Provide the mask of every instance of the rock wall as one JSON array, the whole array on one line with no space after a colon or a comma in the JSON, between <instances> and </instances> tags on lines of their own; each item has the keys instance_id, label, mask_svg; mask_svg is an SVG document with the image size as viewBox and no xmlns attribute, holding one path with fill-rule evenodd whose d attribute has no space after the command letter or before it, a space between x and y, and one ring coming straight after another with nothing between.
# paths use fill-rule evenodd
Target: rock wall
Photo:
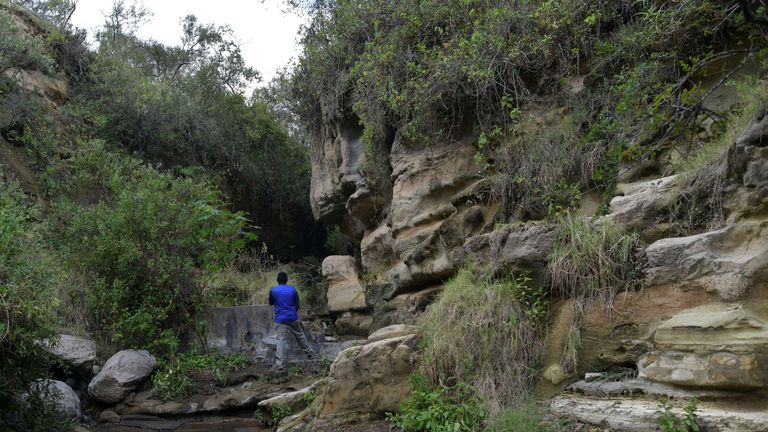
<instances>
[{"instance_id":1,"label":"rock wall","mask_svg":"<svg viewBox=\"0 0 768 432\"><path fill-rule=\"evenodd\" d=\"M674 237L667 213L691 182L686 173L618 185L608 215L592 219L593 223L610 223L624 231L638 232L646 244L645 285L641 291L619 294L610 310L598 305L588 306L582 319L578 370L568 375L560 364L573 314L573 301L555 299L551 308L549 344L544 359L539 395L551 396L562 392L568 384L578 381L551 402L553 407L588 423L611 426L619 430L648 430L648 412L655 412L655 397L675 397L685 400L695 396L706 400L701 410L704 424L712 430L729 430L729 424L756 431L765 407L762 402L768 381L768 162L768 114L763 110L730 146L720 165L712 169L713 183L722 185L723 227L688 236ZM315 153L314 168L312 201L318 217L328 223L336 223L361 241L360 275L342 277L363 292L372 320L365 321L366 309L349 306L336 309L339 324L371 331L393 324L412 324L439 292L441 283L468 261L493 273L530 272L534 283L546 285L546 264L556 242L552 225L543 222L510 224L494 231L495 206L477 204L473 198L485 186L473 162L474 149L468 138L425 147L395 136L388 158L392 186L389 203L374 210L358 203L363 196L375 203L385 202L385 194L375 199L364 174L365 156L357 133L338 127ZM580 380L585 372L609 371L619 368L638 378L617 381L608 394ZM351 367L349 355L337 360L336 369ZM622 402L612 398L643 394L643 399ZM732 412L733 401L748 401L741 412ZM607 422L612 413L622 418Z\"/></svg>"}]
</instances>

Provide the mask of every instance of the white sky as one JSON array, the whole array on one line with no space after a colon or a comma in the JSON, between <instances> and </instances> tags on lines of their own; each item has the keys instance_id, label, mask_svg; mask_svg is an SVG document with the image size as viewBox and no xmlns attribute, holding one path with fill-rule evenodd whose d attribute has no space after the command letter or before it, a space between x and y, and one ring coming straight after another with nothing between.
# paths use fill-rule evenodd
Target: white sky
<instances>
[{"instance_id":1,"label":"white sky","mask_svg":"<svg viewBox=\"0 0 768 432\"><path fill-rule=\"evenodd\" d=\"M232 28L236 37L240 40L243 55L248 65L256 68L262 75L261 85L267 84L277 71L298 55L300 49L297 40L297 32L305 19L292 12L283 13L282 0L167 0L143 0L143 6L153 13L148 22L136 32L140 37L146 39L150 38L169 45L175 45L180 42L181 28L180 19L189 14L195 14L201 23L227 24ZM110 11L113 0L79 0L71 22L76 26L88 30L90 36L104 21L103 15Z\"/></svg>"}]
</instances>

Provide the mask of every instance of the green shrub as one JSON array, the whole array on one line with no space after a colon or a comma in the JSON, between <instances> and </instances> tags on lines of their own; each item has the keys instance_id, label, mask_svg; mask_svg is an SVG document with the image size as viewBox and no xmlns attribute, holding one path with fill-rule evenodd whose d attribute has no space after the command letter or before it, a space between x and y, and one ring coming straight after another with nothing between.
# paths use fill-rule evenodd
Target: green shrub
<instances>
[{"instance_id":1,"label":"green shrub","mask_svg":"<svg viewBox=\"0 0 768 432\"><path fill-rule=\"evenodd\" d=\"M699 402L697 398L692 398L684 408L682 416L679 416L673 412L671 407L666 400L659 401L657 412L659 416L657 421L662 432L697 432L702 430L695 413L698 408Z\"/></svg>"},{"instance_id":2,"label":"green shrub","mask_svg":"<svg viewBox=\"0 0 768 432\"><path fill-rule=\"evenodd\" d=\"M423 354L422 369L434 386L456 380L472 385L491 412L496 412L525 400L532 385L543 348L542 326L545 321L547 306L547 296L543 290L530 288L528 278L514 277L495 282L476 276L471 269L461 269L456 276L447 282L435 303L428 308L419 323L422 328L425 340Z\"/></svg>"},{"instance_id":3,"label":"green shrub","mask_svg":"<svg viewBox=\"0 0 768 432\"><path fill-rule=\"evenodd\" d=\"M145 347L160 355L176 350L181 329L190 327L193 317L203 305L195 277L200 272L212 272L220 269L246 244L243 230L247 222L242 214L228 211L218 190L199 173L190 172L188 176L176 176L162 172L135 159L108 150L99 142L83 143L72 159L68 180L62 182L63 196L54 205L54 221L50 234L56 241L72 269L87 277L86 301L93 318L93 327L101 331L104 338L120 346Z\"/></svg>"},{"instance_id":4,"label":"green shrub","mask_svg":"<svg viewBox=\"0 0 768 432\"><path fill-rule=\"evenodd\" d=\"M156 395L164 400L176 400L189 395L192 389L192 382L188 375L192 370L209 371L220 387L226 385L227 379L232 372L252 364L241 352L228 355L204 355L191 352L174 355L168 360L162 360L157 372L153 375L152 380L153 391Z\"/></svg>"},{"instance_id":5,"label":"green shrub","mask_svg":"<svg viewBox=\"0 0 768 432\"><path fill-rule=\"evenodd\" d=\"M470 386L461 382L452 386L441 385L433 386L427 377L415 374L410 377L410 396L405 400L401 404L399 413L388 417L392 423L410 432L471 432L480 430L486 416L486 411L481 400L477 396L474 389Z\"/></svg>"},{"instance_id":6,"label":"green shrub","mask_svg":"<svg viewBox=\"0 0 768 432\"><path fill-rule=\"evenodd\" d=\"M517 408L504 411L489 421L487 426L484 432L561 432L572 430L560 421L553 421L545 419L545 414L542 408L537 405L535 401L528 401Z\"/></svg>"},{"instance_id":7,"label":"green shrub","mask_svg":"<svg viewBox=\"0 0 768 432\"><path fill-rule=\"evenodd\" d=\"M34 381L47 376L52 362L46 348L52 341L56 324L54 309L57 305L56 288L61 276L56 260L47 251L41 235L40 210L36 205L32 205L16 183L2 176L0 180L0 359L0 428L7 425L11 430L48 431L70 430L72 425L53 413L44 387L29 388ZM28 393L26 401L21 398L22 393Z\"/></svg>"}]
</instances>

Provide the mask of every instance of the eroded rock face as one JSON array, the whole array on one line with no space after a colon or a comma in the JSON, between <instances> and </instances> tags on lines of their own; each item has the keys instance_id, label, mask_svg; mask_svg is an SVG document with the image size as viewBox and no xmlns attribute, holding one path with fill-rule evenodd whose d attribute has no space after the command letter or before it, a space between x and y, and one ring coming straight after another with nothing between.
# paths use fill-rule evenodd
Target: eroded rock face
<instances>
[{"instance_id":1,"label":"eroded rock face","mask_svg":"<svg viewBox=\"0 0 768 432\"><path fill-rule=\"evenodd\" d=\"M768 213L768 109L764 109L742 133L728 150L726 162L727 177L723 192L725 208L728 222L732 223L742 220L757 217L765 218Z\"/></svg>"},{"instance_id":2,"label":"eroded rock face","mask_svg":"<svg viewBox=\"0 0 768 432\"><path fill-rule=\"evenodd\" d=\"M363 196L370 197L366 179L362 173L362 167L365 161L365 151L360 140L362 133L361 127L354 120L329 122L324 129L325 136L318 142L314 142L310 149L312 173L310 197L311 205L315 218L324 223L339 225L346 234L359 239L365 227L364 223L350 214L347 209L347 204L351 198L350 208L362 207Z\"/></svg>"},{"instance_id":3,"label":"eroded rock face","mask_svg":"<svg viewBox=\"0 0 768 432\"><path fill-rule=\"evenodd\" d=\"M399 295L389 301L379 304L373 315L373 321L371 327L372 332L394 324L415 324L428 305L436 298L440 291L440 286L428 288L414 293L408 293Z\"/></svg>"},{"instance_id":4,"label":"eroded rock face","mask_svg":"<svg viewBox=\"0 0 768 432\"><path fill-rule=\"evenodd\" d=\"M360 131L352 126L335 125L325 127L327 138L312 145L313 171L311 199L316 218L326 223L337 224L348 234L361 239L362 263L365 271L393 285L382 300L388 300L399 294L436 283L452 275L461 261L463 243L466 238L486 231L494 215L492 208L474 204L473 200L486 183L478 174L473 157L476 151L470 137L438 145L410 142L397 133L388 158L392 176L384 182L392 188L373 194L365 176L361 174L365 157L360 140Z\"/></svg>"},{"instance_id":5,"label":"eroded rock face","mask_svg":"<svg viewBox=\"0 0 768 432\"><path fill-rule=\"evenodd\" d=\"M84 375L90 375L96 358L95 345L93 341L86 339L69 335L59 335L57 339L51 348L51 353L75 371Z\"/></svg>"},{"instance_id":6,"label":"eroded rock face","mask_svg":"<svg viewBox=\"0 0 768 432\"><path fill-rule=\"evenodd\" d=\"M350 256L329 256L323 260L322 267L322 273L328 282L329 286L327 292L328 307L331 312L341 312L366 308L365 292L358 278L354 258Z\"/></svg>"},{"instance_id":7,"label":"eroded rock face","mask_svg":"<svg viewBox=\"0 0 768 432\"><path fill-rule=\"evenodd\" d=\"M657 179L617 185L617 191L620 195L613 198L610 203L610 213L602 219L609 221L621 229L626 231L633 230L639 231L646 240L657 240L663 236L667 227L664 220L664 210L677 199L679 192L677 188L679 179L677 175Z\"/></svg>"},{"instance_id":8,"label":"eroded rock face","mask_svg":"<svg viewBox=\"0 0 768 432\"><path fill-rule=\"evenodd\" d=\"M368 338L369 343L391 338L395 337L399 337L407 335L416 334L418 330L418 327L411 325L399 324L395 324L380 329L372 333Z\"/></svg>"},{"instance_id":9,"label":"eroded rock face","mask_svg":"<svg viewBox=\"0 0 768 432\"><path fill-rule=\"evenodd\" d=\"M750 294L765 293L768 287L768 220L762 221L745 221L725 227L719 230L686 237L662 239L650 245L646 250L648 259L647 286L673 284L687 290L693 289L716 293L724 300L731 301L743 298Z\"/></svg>"},{"instance_id":10,"label":"eroded rock face","mask_svg":"<svg viewBox=\"0 0 768 432\"><path fill-rule=\"evenodd\" d=\"M350 348L341 352L331 368L329 379L323 398L323 405L319 415L319 419L346 418L357 415L379 415L397 410L400 403L408 393L408 376L414 367L416 348L419 338L414 334L399 337L384 339L361 346Z\"/></svg>"},{"instance_id":11,"label":"eroded rock face","mask_svg":"<svg viewBox=\"0 0 768 432\"><path fill-rule=\"evenodd\" d=\"M347 335L367 337L370 331L370 328L372 324L372 316L358 313L344 312L335 322L336 333L340 335Z\"/></svg>"},{"instance_id":12,"label":"eroded rock face","mask_svg":"<svg viewBox=\"0 0 768 432\"><path fill-rule=\"evenodd\" d=\"M543 279L548 259L554 248L554 234L552 226L535 224L520 224L505 227L486 234L475 236L467 239L463 246L465 257L479 268L488 265L492 274L529 272L535 282Z\"/></svg>"},{"instance_id":13,"label":"eroded rock face","mask_svg":"<svg viewBox=\"0 0 768 432\"><path fill-rule=\"evenodd\" d=\"M112 356L105 364L101 371L93 379L88 387L88 393L96 399L102 402L111 404L116 403L123 399L143 381L148 378L157 367L156 359L148 352L143 350L123 350Z\"/></svg>"}]
</instances>

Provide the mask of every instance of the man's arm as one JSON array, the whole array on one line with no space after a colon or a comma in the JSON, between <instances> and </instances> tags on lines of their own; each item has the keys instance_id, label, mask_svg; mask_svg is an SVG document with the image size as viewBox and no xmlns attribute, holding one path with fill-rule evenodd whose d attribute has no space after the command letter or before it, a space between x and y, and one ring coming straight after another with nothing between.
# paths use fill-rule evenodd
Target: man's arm
<instances>
[{"instance_id":1,"label":"man's arm","mask_svg":"<svg viewBox=\"0 0 768 432\"><path fill-rule=\"evenodd\" d=\"M294 295L296 307L296 311L298 311L300 307L300 297L298 294L297 290L294 289Z\"/></svg>"},{"instance_id":2,"label":"man's arm","mask_svg":"<svg viewBox=\"0 0 768 432\"><path fill-rule=\"evenodd\" d=\"M268 301L269 305L274 305L275 303L274 299L271 288L269 292Z\"/></svg>"}]
</instances>

